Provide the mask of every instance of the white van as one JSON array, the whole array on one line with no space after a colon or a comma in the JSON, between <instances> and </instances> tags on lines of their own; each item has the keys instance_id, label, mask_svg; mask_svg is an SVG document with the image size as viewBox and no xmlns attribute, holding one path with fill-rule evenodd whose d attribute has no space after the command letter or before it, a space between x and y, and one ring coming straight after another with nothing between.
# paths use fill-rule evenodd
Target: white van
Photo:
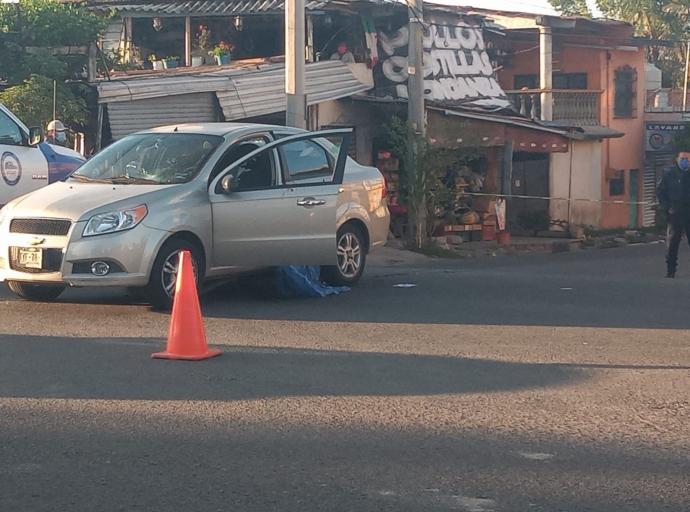
<instances>
[{"instance_id":1,"label":"white van","mask_svg":"<svg viewBox=\"0 0 690 512\"><path fill-rule=\"evenodd\" d=\"M64 178L84 162L84 158L77 152L67 148L45 143L42 128L36 127L29 129L15 116L4 105L0 104L0 208L14 199Z\"/></svg>"}]
</instances>

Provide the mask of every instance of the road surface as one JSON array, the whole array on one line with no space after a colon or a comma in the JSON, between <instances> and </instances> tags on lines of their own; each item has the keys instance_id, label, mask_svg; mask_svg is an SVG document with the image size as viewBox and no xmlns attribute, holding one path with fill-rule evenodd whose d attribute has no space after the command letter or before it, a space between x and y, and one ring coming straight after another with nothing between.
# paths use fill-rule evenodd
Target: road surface
<instances>
[{"instance_id":1,"label":"road surface","mask_svg":"<svg viewBox=\"0 0 690 512\"><path fill-rule=\"evenodd\" d=\"M684 250L676 280L664 279L663 245L619 249L370 267L361 285L344 295L322 299L282 299L266 292L258 295L245 285L225 285L202 299L209 344L225 351L221 357L197 363L150 360L150 353L163 349L170 316L151 311L123 291L69 290L57 304L34 304L16 300L3 284L0 288L0 511L339 511L470 511L475 512L684 511L690 506L690 313L690 263Z\"/></svg>"}]
</instances>

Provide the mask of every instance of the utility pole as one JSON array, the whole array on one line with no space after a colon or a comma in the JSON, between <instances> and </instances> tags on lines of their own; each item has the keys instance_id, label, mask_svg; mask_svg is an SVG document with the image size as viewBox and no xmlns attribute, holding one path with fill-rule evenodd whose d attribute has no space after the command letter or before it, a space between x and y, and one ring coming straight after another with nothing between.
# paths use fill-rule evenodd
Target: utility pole
<instances>
[{"instance_id":1,"label":"utility pole","mask_svg":"<svg viewBox=\"0 0 690 512\"><path fill-rule=\"evenodd\" d=\"M306 75L306 53L305 40L306 36L305 25L306 12L305 7L305 0L285 0L285 60L286 64L285 79L285 91L287 96L286 125L306 129L307 125Z\"/></svg>"},{"instance_id":2,"label":"utility pole","mask_svg":"<svg viewBox=\"0 0 690 512\"><path fill-rule=\"evenodd\" d=\"M424 88L423 45L423 0L408 0L409 33L408 54L408 141L407 170L408 186L414 187L417 182L417 157L424 147L426 135L425 116ZM416 243L419 247L425 235L426 215L424 207L425 199L413 194L413 200L418 203L409 209L408 220Z\"/></svg>"},{"instance_id":3,"label":"utility pole","mask_svg":"<svg viewBox=\"0 0 690 512\"><path fill-rule=\"evenodd\" d=\"M553 66L553 55L552 32L551 27L545 26L539 26L540 48L540 79L541 99L541 121L553 121L553 92L552 94L553 82L552 74Z\"/></svg>"},{"instance_id":4,"label":"utility pole","mask_svg":"<svg viewBox=\"0 0 690 512\"><path fill-rule=\"evenodd\" d=\"M690 63L690 41L686 42L685 55L685 76L683 79L683 115L687 111L688 101L688 66Z\"/></svg>"}]
</instances>

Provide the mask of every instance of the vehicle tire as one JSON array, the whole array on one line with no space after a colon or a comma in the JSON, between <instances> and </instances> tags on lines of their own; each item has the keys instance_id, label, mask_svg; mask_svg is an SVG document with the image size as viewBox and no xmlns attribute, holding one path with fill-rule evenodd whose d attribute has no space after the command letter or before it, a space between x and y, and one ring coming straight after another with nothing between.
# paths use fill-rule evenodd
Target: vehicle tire
<instances>
[{"instance_id":1,"label":"vehicle tire","mask_svg":"<svg viewBox=\"0 0 690 512\"><path fill-rule=\"evenodd\" d=\"M366 262L366 247L365 240L358 228L351 224L346 224L338 231L336 239L337 255L338 264L333 266L323 266L321 272L321 277L326 284L333 286L350 286L356 284L362 276Z\"/></svg>"},{"instance_id":2,"label":"vehicle tire","mask_svg":"<svg viewBox=\"0 0 690 512\"><path fill-rule=\"evenodd\" d=\"M23 299L31 301L44 302L51 302L57 299L62 294L65 289L63 286L27 283L14 281L8 281L8 285L11 291Z\"/></svg>"},{"instance_id":3,"label":"vehicle tire","mask_svg":"<svg viewBox=\"0 0 690 512\"><path fill-rule=\"evenodd\" d=\"M175 238L164 243L160 250L154 262L148 284L143 291L147 301L154 309L163 310L170 310L172 307L177 273L179 253L184 250L190 251L197 281L197 288L200 294L203 284L203 277L205 273L205 264L201 251L195 244L183 239Z\"/></svg>"}]
</instances>

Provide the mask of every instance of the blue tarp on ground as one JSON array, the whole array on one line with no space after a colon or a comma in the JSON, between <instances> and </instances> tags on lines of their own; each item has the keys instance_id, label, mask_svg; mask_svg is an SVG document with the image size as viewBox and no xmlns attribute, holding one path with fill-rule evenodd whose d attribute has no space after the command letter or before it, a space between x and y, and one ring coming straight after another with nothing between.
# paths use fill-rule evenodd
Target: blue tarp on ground
<instances>
[{"instance_id":1,"label":"blue tarp on ground","mask_svg":"<svg viewBox=\"0 0 690 512\"><path fill-rule=\"evenodd\" d=\"M276 275L277 287L281 294L285 296L294 296L325 297L329 295L336 294L349 291L349 287L336 287L328 286L322 283L320 277L320 266L286 266L277 268Z\"/></svg>"}]
</instances>

